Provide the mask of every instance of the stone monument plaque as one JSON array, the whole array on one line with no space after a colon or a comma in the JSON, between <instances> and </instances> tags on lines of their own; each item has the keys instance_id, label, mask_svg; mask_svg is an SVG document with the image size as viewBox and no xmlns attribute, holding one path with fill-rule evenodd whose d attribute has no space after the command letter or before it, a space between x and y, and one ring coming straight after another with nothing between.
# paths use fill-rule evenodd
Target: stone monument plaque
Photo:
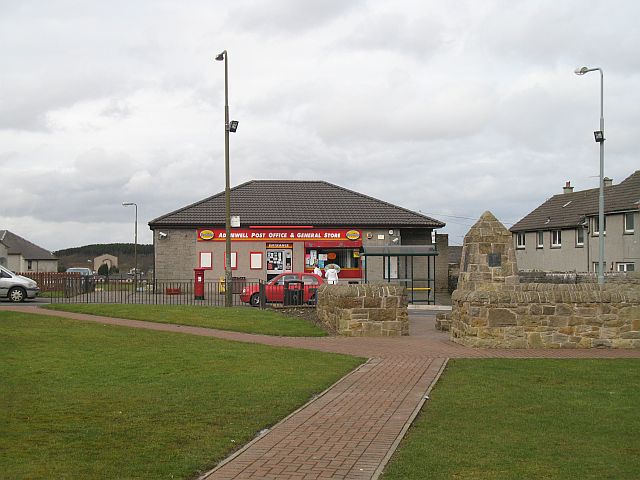
<instances>
[{"instance_id":1,"label":"stone monument plaque","mask_svg":"<svg viewBox=\"0 0 640 480\"><path fill-rule=\"evenodd\" d=\"M489 253L487 256L488 267L500 267L501 265L501 254L497 253Z\"/></svg>"}]
</instances>

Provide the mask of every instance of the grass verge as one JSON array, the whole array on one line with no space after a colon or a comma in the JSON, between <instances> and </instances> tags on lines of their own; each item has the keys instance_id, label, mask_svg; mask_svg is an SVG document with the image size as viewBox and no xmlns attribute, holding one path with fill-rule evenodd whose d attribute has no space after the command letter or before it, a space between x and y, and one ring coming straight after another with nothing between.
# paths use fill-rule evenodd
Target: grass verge
<instances>
[{"instance_id":1,"label":"grass verge","mask_svg":"<svg viewBox=\"0 0 640 480\"><path fill-rule=\"evenodd\" d=\"M640 469L640 360L517 360L451 360L420 415L386 469L384 480L401 479L579 479L638 479Z\"/></svg>"},{"instance_id":2,"label":"grass verge","mask_svg":"<svg viewBox=\"0 0 640 480\"><path fill-rule=\"evenodd\" d=\"M325 336L326 332L309 321L299 318L283 315L273 311L254 308L240 307L227 308L223 307L209 307L182 305L131 305L109 304L53 304L43 307L54 310L154 322L195 326L248 333L282 336L301 336L312 337Z\"/></svg>"},{"instance_id":3,"label":"grass verge","mask_svg":"<svg viewBox=\"0 0 640 480\"><path fill-rule=\"evenodd\" d=\"M250 440L258 431L275 423L361 363L363 359L312 351L268 347L179 334L149 331L14 312L0 312L0 477L13 479L76 478L190 478L210 468L234 449Z\"/></svg>"}]
</instances>

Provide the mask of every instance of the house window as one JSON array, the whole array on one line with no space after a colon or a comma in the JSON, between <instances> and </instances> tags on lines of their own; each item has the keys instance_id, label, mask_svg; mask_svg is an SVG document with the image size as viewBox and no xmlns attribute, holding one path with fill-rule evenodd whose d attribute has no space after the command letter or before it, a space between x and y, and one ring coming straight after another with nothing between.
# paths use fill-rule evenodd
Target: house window
<instances>
[{"instance_id":1,"label":"house window","mask_svg":"<svg viewBox=\"0 0 640 480\"><path fill-rule=\"evenodd\" d=\"M561 246L561 230L552 230L551 233L551 247L554 248L560 248Z\"/></svg>"},{"instance_id":2,"label":"house window","mask_svg":"<svg viewBox=\"0 0 640 480\"><path fill-rule=\"evenodd\" d=\"M525 232L519 232L521 233L516 233L516 248L519 249L524 249L525 247Z\"/></svg>"},{"instance_id":3,"label":"house window","mask_svg":"<svg viewBox=\"0 0 640 480\"><path fill-rule=\"evenodd\" d=\"M597 215L593 220L592 236L598 236L599 234L599 218ZM603 234L606 235L607 221L606 215L604 218L604 229Z\"/></svg>"},{"instance_id":4,"label":"house window","mask_svg":"<svg viewBox=\"0 0 640 480\"><path fill-rule=\"evenodd\" d=\"M635 271L635 268L634 263L617 263L617 271L620 272L631 272Z\"/></svg>"},{"instance_id":5,"label":"house window","mask_svg":"<svg viewBox=\"0 0 640 480\"><path fill-rule=\"evenodd\" d=\"M29 260L27 262L27 268L28 270L32 270L32 262L33 261Z\"/></svg>"},{"instance_id":6,"label":"house window","mask_svg":"<svg viewBox=\"0 0 640 480\"><path fill-rule=\"evenodd\" d=\"M633 234L635 230L634 220L634 214L633 212L629 212L624 214L624 233L627 234Z\"/></svg>"},{"instance_id":7,"label":"house window","mask_svg":"<svg viewBox=\"0 0 640 480\"><path fill-rule=\"evenodd\" d=\"M543 231L540 231L536 232L537 243L536 244L536 248L541 249L543 248L544 244L544 233Z\"/></svg>"},{"instance_id":8,"label":"house window","mask_svg":"<svg viewBox=\"0 0 640 480\"><path fill-rule=\"evenodd\" d=\"M580 247L584 246L584 230L581 226L576 229L576 247Z\"/></svg>"}]
</instances>

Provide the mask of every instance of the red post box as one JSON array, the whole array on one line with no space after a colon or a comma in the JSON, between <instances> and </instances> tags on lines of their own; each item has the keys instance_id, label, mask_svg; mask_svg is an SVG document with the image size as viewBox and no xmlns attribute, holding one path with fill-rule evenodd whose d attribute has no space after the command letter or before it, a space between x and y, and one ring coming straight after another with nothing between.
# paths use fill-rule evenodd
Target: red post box
<instances>
[{"instance_id":1,"label":"red post box","mask_svg":"<svg viewBox=\"0 0 640 480\"><path fill-rule=\"evenodd\" d=\"M194 300L204 300L205 268L194 268L194 272L195 276L194 281Z\"/></svg>"}]
</instances>

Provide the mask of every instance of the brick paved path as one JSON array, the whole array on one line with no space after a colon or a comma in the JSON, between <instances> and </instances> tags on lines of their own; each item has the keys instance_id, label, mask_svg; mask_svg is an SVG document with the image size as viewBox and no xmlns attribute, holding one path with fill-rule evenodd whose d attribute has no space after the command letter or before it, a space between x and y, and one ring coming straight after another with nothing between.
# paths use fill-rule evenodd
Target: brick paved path
<instances>
[{"instance_id":1,"label":"brick paved path","mask_svg":"<svg viewBox=\"0 0 640 480\"><path fill-rule=\"evenodd\" d=\"M399 338L351 338L339 337L305 338L277 337L229 332L196 327L180 326L42 310L34 306L0 306L0 310L14 310L124 326L215 337L232 340L320 350L369 357L368 362L342 379L321 395L285 419L201 478L202 480L231 479L376 479L416 414L449 358L481 358L498 357L521 358L640 358L640 351L622 350L526 350L470 349L448 341L448 335L434 330L434 317L411 312L411 336Z\"/></svg>"}]
</instances>

